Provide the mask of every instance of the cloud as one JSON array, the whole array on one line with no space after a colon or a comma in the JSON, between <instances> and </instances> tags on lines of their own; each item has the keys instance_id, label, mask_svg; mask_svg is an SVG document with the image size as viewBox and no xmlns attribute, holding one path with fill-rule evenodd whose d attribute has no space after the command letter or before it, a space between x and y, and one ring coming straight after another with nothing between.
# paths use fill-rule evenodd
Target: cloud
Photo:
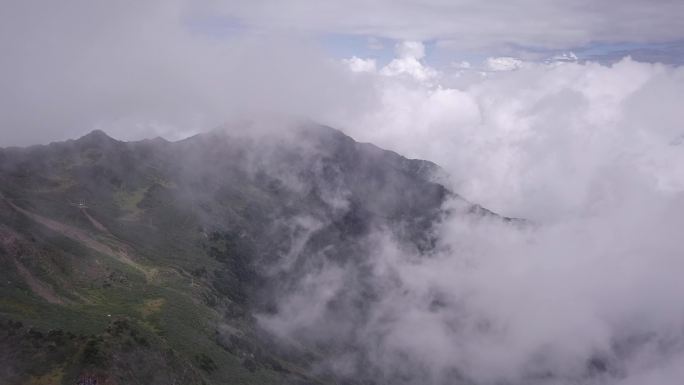
<instances>
[{"instance_id":1,"label":"cloud","mask_svg":"<svg viewBox=\"0 0 684 385\"><path fill-rule=\"evenodd\" d=\"M358 0L321 2L309 0L299 0L282 3L266 0L246 2L229 2L216 7L227 15L252 28L271 29L292 29L311 32L330 32L377 36L403 40L444 40L461 49L477 49L499 47L508 45L544 47L560 49L572 48L594 42L659 42L681 40L684 36L684 29L679 17L684 11L684 4L677 1L663 1L655 3L644 0L619 1L615 0L596 2L584 0L570 2L558 0L523 0L489 3L473 0L444 1L438 0L400 2L384 0L370 2Z\"/></svg>"},{"instance_id":2,"label":"cloud","mask_svg":"<svg viewBox=\"0 0 684 385\"><path fill-rule=\"evenodd\" d=\"M502 213L531 219L537 225L520 229L497 221L470 219L456 201L449 204L454 214L440 225L437 253L423 256L407 252L391 234L380 232L372 235L363 274L355 266L319 265L297 289L282 298L284 313L262 319L264 327L310 343L348 342L356 353L339 355L331 365L345 375L368 374L368 364L375 380L391 383L447 384L457 379L473 383L596 384L679 383L684 355L684 308L676 299L684 271L683 248L678 231L684 224L684 151L676 143L684 130L684 113L676 102L684 97L684 68L642 63L626 58L612 65L572 62L528 63L514 71L492 72L463 83L440 71L429 81L406 81L405 73L380 69L379 74L363 74L369 82L374 77L380 102L343 122L342 126L357 139L366 140L409 156L434 160L451 174L453 190ZM327 303L345 303L344 299L364 297L359 288L373 288L374 299L363 317L352 306L337 314L332 324ZM399 53L397 60L408 58L429 69L420 59Z\"/></svg>"},{"instance_id":3,"label":"cloud","mask_svg":"<svg viewBox=\"0 0 684 385\"><path fill-rule=\"evenodd\" d=\"M425 58L425 48L422 42L414 41L404 41L397 44L395 50L400 59L407 59L412 58L418 60Z\"/></svg>"},{"instance_id":4,"label":"cloud","mask_svg":"<svg viewBox=\"0 0 684 385\"><path fill-rule=\"evenodd\" d=\"M625 59L611 66L594 63L530 64L511 72L491 72L485 78L476 73L474 78L453 78L444 73L429 83L407 83L391 77L384 67L380 72L386 74L380 89L378 108L370 108L349 119L341 125L358 139L375 143L408 156L432 160L446 168L454 179L454 189L469 198L505 214L545 221L555 221L570 215L589 214L593 205L600 205L606 194L622 194L618 191L606 191L603 174L632 168L633 178L656 179L659 187L671 189L681 188L681 178L674 176L683 170L673 165L681 154L678 147L669 144L682 135L682 115L675 101L683 96L682 68L642 63Z\"/></svg>"},{"instance_id":5,"label":"cloud","mask_svg":"<svg viewBox=\"0 0 684 385\"><path fill-rule=\"evenodd\" d=\"M684 268L677 231L684 224L678 212L684 207L682 198L639 210L614 211L590 220L577 220L536 229L517 229L498 222L468 218L461 213L448 220L441 229L441 252L426 257L408 254L387 234L376 234L366 262L371 271L362 275L356 267L331 263L305 274L299 288L279 301L282 313L260 319L266 328L303 342L352 346L358 366L347 373L358 376L370 365L374 370L373 378L380 383L445 384L457 379L478 384L513 383L557 384L632 384L646 378L659 379L658 384L677 384L684 352L684 307L672 301L681 288L679 277ZM340 309L346 303L358 303L369 289L373 294L366 316L352 306ZM333 363L340 357L349 369L348 356L332 356ZM335 303L336 316L331 319L331 303Z\"/></svg>"},{"instance_id":6,"label":"cloud","mask_svg":"<svg viewBox=\"0 0 684 385\"><path fill-rule=\"evenodd\" d=\"M549 62L575 62L579 60L577 55L573 52L563 52L563 53L552 56L548 61Z\"/></svg>"},{"instance_id":7,"label":"cloud","mask_svg":"<svg viewBox=\"0 0 684 385\"><path fill-rule=\"evenodd\" d=\"M376 67L376 61L373 59L362 59L355 56L351 58L344 60L345 62L353 72L375 72L377 68Z\"/></svg>"},{"instance_id":8,"label":"cloud","mask_svg":"<svg viewBox=\"0 0 684 385\"><path fill-rule=\"evenodd\" d=\"M470 2L413 4L409 2L346 3L295 1L285 5L263 1L196 4L182 0L147 2L143 7L126 1L99 7L82 0L71 0L56 5L30 0L8 5L0 17L0 87L0 144L21 145L71 138L98 127L124 139L158 135L175 138L212 127L244 111L270 109L308 116L329 123L343 123L344 114L361 114L376 102L377 84L347 76L326 57L307 32L319 33L342 32L368 35L371 47L384 40L374 36L405 37L410 41L398 44L399 56L383 68L386 75L399 75L423 82L450 75L460 85L479 81L478 73L442 74L424 63L425 47L417 39L438 39L436 46L474 46L486 51L491 45L574 45L585 40L601 40L604 33L614 33L622 39L657 40L676 38L681 31L680 23L669 20L679 14L677 1L653 7L650 2L621 2L619 6L597 5L568 7L565 2L542 2L528 1L484 6ZM528 20L536 14L541 24L531 28ZM630 25L626 32L611 23ZM365 70L373 69L370 62L365 62ZM646 29L638 26L653 23Z\"/></svg>"},{"instance_id":9,"label":"cloud","mask_svg":"<svg viewBox=\"0 0 684 385\"><path fill-rule=\"evenodd\" d=\"M485 62L486 68L491 71L511 71L520 68L523 64L522 60L516 58L510 57L489 57Z\"/></svg>"},{"instance_id":10,"label":"cloud","mask_svg":"<svg viewBox=\"0 0 684 385\"><path fill-rule=\"evenodd\" d=\"M104 5L75 0L57 4L29 0L7 6L0 16L0 112L0 146L33 144L72 138L98 127L121 139L136 139L163 134L171 139L215 127L239 115L250 115L274 112L305 116L320 120L331 116L344 115L372 104L373 89L324 55L316 44L305 38L280 37L267 34L238 34L218 38L206 31L202 32L191 22L198 12L191 3L180 1L152 1L140 6L125 2Z\"/></svg>"},{"instance_id":11,"label":"cloud","mask_svg":"<svg viewBox=\"0 0 684 385\"><path fill-rule=\"evenodd\" d=\"M397 44L395 50L398 56L381 69L381 74L388 76L408 76L420 82L425 82L438 76L438 72L434 69L427 66L421 62L425 55L425 50L424 46L421 42L413 41L405 41Z\"/></svg>"}]
</instances>

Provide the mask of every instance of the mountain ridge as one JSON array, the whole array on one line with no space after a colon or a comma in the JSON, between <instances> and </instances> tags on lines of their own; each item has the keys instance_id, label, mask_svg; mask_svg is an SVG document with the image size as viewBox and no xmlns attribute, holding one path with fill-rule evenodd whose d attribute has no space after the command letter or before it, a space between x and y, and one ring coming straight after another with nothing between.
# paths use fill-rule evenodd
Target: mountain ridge
<instances>
[{"instance_id":1,"label":"mountain ridge","mask_svg":"<svg viewBox=\"0 0 684 385\"><path fill-rule=\"evenodd\" d=\"M433 228L445 214L443 202L459 197L431 178L440 169L431 162L408 159L370 144L359 143L335 129L316 125L306 125L284 133L257 136L216 130L174 142L154 140L127 142L115 140L102 131L94 131L78 139L41 146L0 149L0 334L0 366L9 385L58 378L54 383L75 383L82 378L98 379L98 383L121 384L144 378L149 384L186 383L307 383L336 382L330 373L312 371L324 354L307 345L295 350L282 347L257 324L254 314L280 312L277 293L286 292L307 273L305 267L325 262L362 267L370 252L368 238L378 231L389 232L405 247L424 254L436 246ZM470 205L466 215L486 215L476 205ZM331 316L345 308L330 307ZM352 296L341 303L363 300ZM372 291L358 294L372 299ZM38 362L22 354L42 357ZM140 363L140 357L153 357Z\"/></svg>"}]
</instances>

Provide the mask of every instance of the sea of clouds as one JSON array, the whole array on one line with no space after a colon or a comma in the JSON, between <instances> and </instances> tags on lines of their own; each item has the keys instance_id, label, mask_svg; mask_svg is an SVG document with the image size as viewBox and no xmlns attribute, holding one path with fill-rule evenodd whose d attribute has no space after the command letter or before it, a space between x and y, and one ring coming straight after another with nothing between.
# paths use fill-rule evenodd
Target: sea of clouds
<instances>
[{"instance_id":1,"label":"sea of clouds","mask_svg":"<svg viewBox=\"0 0 684 385\"><path fill-rule=\"evenodd\" d=\"M396 59L380 69L374 61L354 57L344 63L374 89L375 101L337 124L358 140L368 141L410 157L433 160L448 172L450 187L465 197L505 215L528 219L533 226L514 226L495 220L468 217L457 202L446 204L454 213L438 227L439 251L428 257L406 252L390 235L378 233L368 262L371 273L360 280L358 267L332 264L317 268L303 279L299 290L281 299L282 313L262 319L262 324L278 334L313 341L332 341L343 332L378 371L375 375L395 383L560 384L678 384L684 373L684 304L677 296L684 288L684 244L680 235L684 224L684 114L679 101L684 100L684 69L624 59L611 65L563 60L502 66L509 59L489 60L477 70L466 65L445 73L423 63L424 50L420 42L399 43ZM379 294L368 316L353 315L331 322L326 305L358 287L371 285ZM331 363L338 371L351 375L360 370L356 351Z\"/></svg>"}]
</instances>

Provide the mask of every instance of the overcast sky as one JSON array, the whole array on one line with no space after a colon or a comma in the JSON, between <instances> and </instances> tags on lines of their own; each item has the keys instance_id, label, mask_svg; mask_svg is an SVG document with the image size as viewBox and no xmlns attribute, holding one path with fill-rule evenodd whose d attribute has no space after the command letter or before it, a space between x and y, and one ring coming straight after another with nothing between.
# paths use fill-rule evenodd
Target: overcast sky
<instances>
[{"instance_id":1,"label":"overcast sky","mask_svg":"<svg viewBox=\"0 0 684 385\"><path fill-rule=\"evenodd\" d=\"M322 34L334 33L400 40L434 41L457 54L468 50L492 52L511 47L535 49L575 49L593 44L612 43L656 43L681 40L684 36L684 28L679 18L684 11L684 4L680 1L609 0L605 1L578 0L574 1L548 0L522 0L487 2L472 0L450 1L446 0L402 1L381 0L373 1L354 0L350 1L330 1L300 0L284 2L258 1L231 2L218 7L227 21L247 29L262 30L283 30Z\"/></svg>"},{"instance_id":2,"label":"overcast sky","mask_svg":"<svg viewBox=\"0 0 684 385\"><path fill-rule=\"evenodd\" d=\"M4 1L0 20L0 145L25 145L69 138L96 128L106 128L126 139L159 134L177 137L218 124L239 111L255 108L274 109L274 105L286 105L282 109L305 115L327 109L319 100L326 86L350 88L348 79L334 84L330 78L344 78L325 61L357 58L372 59L381 67L393 60L397 43L414 40L424 45L423 63L446 72L465 62L472 68L486 67L487 58L504 56L539 62L571 51L581 59L614 62L629 54L639 61L682 62L684 1L558 1L520 0L495 2L426 0L422 1L223 1L191 2L182 0L102 3L80 0L57 1ZM347 105L355 96L342 102L329 92L323 104ZM299 101L286 100L291 88L296 88Z\"/></svg>"},{"instance_id":3,"label":"overcast sky","mask_svg":"<svg viewBox=\"0 0 684 385\"><path fill-rule=\"evenodd\" d=\"M653 151L652 143L678 143L684 132L678 100L684 99L681 60L684 37L683 1L547 1L525 0L494 2L468 1L230 1L192 2L184 0L94 3L86 0L56 2L30 0L6 3L0 19L0 146L26 145L78 137L94 129L102 129L118 139L131 140L160 135L173 140L219 126L227 121L273 113L308 118L337 127L359 140L370 141L408 156L433 160L449 171L459 192L505 214L552 219L577 210L584 193L581 187L605 158L599 154L620 153L613 146L624 145L620 151ZM565 173L568 178L546 182L546 174ZM673 177L661 176L661 184L672 185ZM594 139L589 145L580 133L591 133ZM580 163L575 162L580 149L586 152ZM658 169L664 175L674 172L670 167ZM555 147L554 156L543 151Z\"/></svg>"}]
</instances>

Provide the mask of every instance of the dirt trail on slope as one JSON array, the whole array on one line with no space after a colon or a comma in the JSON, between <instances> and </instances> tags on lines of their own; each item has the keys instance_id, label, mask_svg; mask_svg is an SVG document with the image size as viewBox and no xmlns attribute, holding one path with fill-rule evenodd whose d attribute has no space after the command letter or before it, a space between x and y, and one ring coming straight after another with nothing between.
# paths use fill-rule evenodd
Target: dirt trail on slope
<instances>
[{"instance_id":1,"label":"dirt trail on slope","mask_svg":"<svg viewBox=\"0 0 684 385\"><path fill-rule=\"evenodd\" d=\"M92 249L100 253L112 256L119 261L132 267L142 272L149 279L154 279L154 274L150 272L130 257L131 252L129 251L127 246L121 244L116 247L110 246L92 238L89 234L75 227L47 218L24 209L14 204L7 199L0 196L3 201L15 210L23 214L33 220L54 231L83 244Z\"/></svg>"},{"instance_id":2,"label":"dirt trail on slope","mask_svg":"<svg viewBox=\"0 0 684 385\"><path fill-rule=\"evenodd\" d=\"M23 255L36 253L30 246L27 247L22 241L19 235L10 229L0 226L0 244L5 251L5 256L11 260L20 276L34 293L45 300L50 303L62 305L69 301L62 299L54 290L50 285L37 278L20 260Z\"/></svg>"},{"instance_id":3,"label":"dirt trail on slope","mask_svg":"<svg viewBox=\"0 0 684 385\"><path fill-rule=\"evenodd\" d=\"M63 305L66 301L59 297L49 285L37 279L20 261L15 258L14 263L20 276L21 276L33 292L48 302L55 304Z\"/></svg>"},{"instance_id":4,"label":"dirt trail on slope","mask_svg":"<svg viewBox=\"0 0 684 385\"><path fill-rule=\"evenodd\" d=\"M107 234L108 235L112 235L110 231L102 224L93 217L89 213L86 208L81 208L80 210L95 228Z\"/></svg>"}]
</instances>

